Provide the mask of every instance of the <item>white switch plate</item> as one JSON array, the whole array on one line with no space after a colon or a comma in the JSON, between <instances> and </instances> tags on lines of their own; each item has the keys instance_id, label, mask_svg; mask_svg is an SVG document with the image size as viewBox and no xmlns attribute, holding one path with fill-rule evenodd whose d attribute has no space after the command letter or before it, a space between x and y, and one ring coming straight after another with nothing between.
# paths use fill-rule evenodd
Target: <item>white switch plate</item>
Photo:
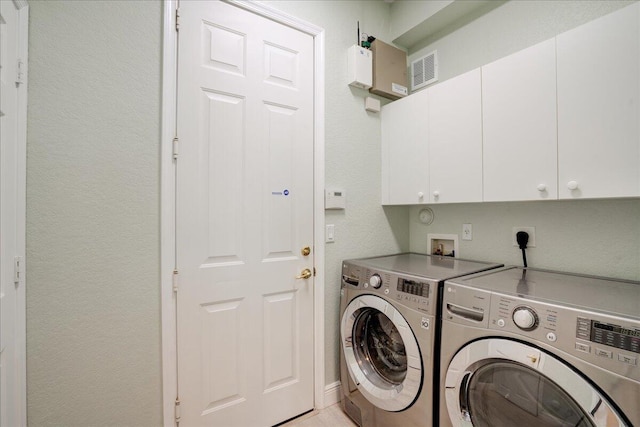
<instances>
[{"instance_id":1,"label":"white switch plate","mask_svg":"<svg viewBox=\"0 0 640 427\"><path fill-rule=\"evenodd\" d=\"M472 240L473 236L472 231L472 224L463 224L462 236L462 240L468 240L468 241Z\"/></svg>"},{"instance_id":2,"label":"white switch plate","mask_svg":"<svg viewBox=\"0 0 640 427\"><path fill-rule=\"evenodd\" d=\"M335 241L335 229L334 224L327 224L326 227L325 238L325 242L327 243L331 243Z\"/></svg>"}]
</instances>

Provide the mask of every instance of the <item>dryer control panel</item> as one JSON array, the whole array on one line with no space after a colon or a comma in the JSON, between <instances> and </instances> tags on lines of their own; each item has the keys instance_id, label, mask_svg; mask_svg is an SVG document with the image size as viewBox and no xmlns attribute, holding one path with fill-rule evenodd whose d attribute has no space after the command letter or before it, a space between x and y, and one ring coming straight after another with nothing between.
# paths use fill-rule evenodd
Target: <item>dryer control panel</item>
<instances>
[{"instance_id":1,"label":"dryer control panel","mask_svg":"<svg viewBox=\"0 0 640 427\"><path fill-rule=\"evenodd\" d=\"M342 290L356 290L373 294L384 295L387 299L400 303L405 306L418 310L427 314L435 315L437 302L436 296L438 287L436 283L420 277L373 269L344 262L342 274Z\"/></svg>"}]
</instances>

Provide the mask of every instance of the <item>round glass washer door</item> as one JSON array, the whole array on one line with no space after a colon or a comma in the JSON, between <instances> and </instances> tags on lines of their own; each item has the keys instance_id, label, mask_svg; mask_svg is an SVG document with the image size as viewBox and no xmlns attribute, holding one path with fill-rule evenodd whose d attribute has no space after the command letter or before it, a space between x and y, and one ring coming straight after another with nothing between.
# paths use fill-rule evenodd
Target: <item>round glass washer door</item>
<instances>
[{"instance_id":1,"label":"round glass washer door","mask_svg":"<svg viewBox=\"0 0 640 427\"><path fill-rule=\"evenodd\" d=\"M406 320L398 310L384 299L373 295L362 295L353 299L346 308L341 321L341 338L344 355L349 374L363 396L377 407L389 411L401 411L411 406L419 394L423 376L421 358L418 343Z\"/></svg>"},{"instance_id":2,"label":"round glass washer door","mask_svg":"<svg viewBox=\"0 0 640 427\"><path fill-rule=\"evenodd\" d=\"M454 426L484 427L603 427L627 425L603 395L583 377L557 358L537 348L515 341L496 338L491 338L472 342L464 347L454 356L447 371L445 383L445 397L449 416Z\"/></svg>"}]
</instances>

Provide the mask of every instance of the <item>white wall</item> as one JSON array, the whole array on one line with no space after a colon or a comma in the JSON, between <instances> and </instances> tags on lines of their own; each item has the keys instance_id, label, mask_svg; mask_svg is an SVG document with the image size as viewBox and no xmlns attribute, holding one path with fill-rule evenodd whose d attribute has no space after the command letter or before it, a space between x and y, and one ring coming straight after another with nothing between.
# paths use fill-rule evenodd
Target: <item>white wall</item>
<instances>
[{"instance_id":1,"label":"white wall","mask_svg":"<svg viewBox=\"0 0 640 427\"><path fill-rule=\"evenodd\" d=\"M266 1L270 6L308 21L325 29L326 79L325 95L326 163L326 187L347 190L347 208L343 211L326 211L325 219L327 224L335 224L335 243L326 243L325 330L326 383L331 384L339 379L339 297L341 268L341 261L345 259L393 253L408 250L409 245L407 207L381 208L381 177L380 119L378 114L367 113L364 108L364 98L369 92L348 87L346 50L357 42L356 24L359 20L361 31L386 40L389 26L389 6L381 1Z\"/></svg>"},{"instance_id":2,"label":"white wall","mask_svg":"<svg viewBox=\"0 0 640 427\"><path fill-rule=\"evenodd\" d=\"M390 30L388 43L403 35L403 34L424 22L426 18L431 17L452 4L453 0L410 1L409 1L405 0L390 5Z\"/></svg>"},{"instance_id":3,"label":"white wall","mask_svg":"<svg viewBox=\"0 0 640 427\"><path fill-rule=\"evenodd\" d=\"M557 0L549 1L513 0L507 2L452 32L447 32L456 27L455 23L450 27L412 46L409 55L409 63L437 49L439 64L439 80L442 81L476 68L547 39L632 3L634 1L609 1Z\"/></svg>"},{"instance_id":4,"label":"white wall","mask_svg":"<svg viewBox=\"0 0 640 427\"><path fill-rule=\"evenodd\" d=\"M159 267L159 196L161 2L33 1L31 17L28 208L28 354L29 418L31 425L158 425L161 414ZM346 211L327 211L326 222L336 225L336 242L326 246L326 383L338 380L338 312L341 263L342 259L398 252L409 248L408 207L382 208L380 204L380 116L365 112L363 99L367 92L346 86L346 49L356 42L356 21L360 20L361 31L384 36L388 30L388 6L383 2L291 2L273 2L272 6L326 28L326 185L348 191Z\"/></svg>"},{"instance_id":5,"label":"white wall","mask_svg":"<svg viewBox=\"0 0 640 427\"><path fill-rule=\"evenodd\" d=\"M460 240L460 257L488 260L521 265L521 251L511 246L511 227L516 226L536 226L537 247L528 250L529 266L629 279L640 280L640 199L627 200L609 200L441 205L432 206L437 218L431 226L424 226L417 221L418 207L412 207L410 215L411 251L427 252L427 233L452 233L461 235L463 223L473 223L474 239L470 242ZM425 41L422 48L410 55L410 61L437 48L439 57L440 82L547 39L632 3L627 1L510 1L435 41Z\"/></svg>"},{"instance_id":6,"label":"white wall","mask_svg":"<svg viewBox=\"0 0 640 427\"><path fill-rule=\"evenodd\" d=\"M160 425L161 419L159 228L160 89L162 10L160 1L31 1L28 148L27 289L28 415L30 425ZM460 232L463 221L474 225L474 241L461 243L462 256L518 263L520 254L505 241L504 228L513 225L537 226L539 246L528 255L532 265L639 279L640 213L639 200L492 204L435 206L436 220L429 228L415 222L418 207L380 207L380 117L363 109L363 92L346 85L346 49L356 42L356 20L360 20L361 30L386 40L389 29L389 6L381 1L271 1L267 4L326 28L326 186L347 190L347 210L326 212L326 222L336 224L336 242L326 246L326 383L338 380L338 311L341 259L383 254L405 250L426 251L426 233ZM439 41L442 80L553 35L548 22L570 28L611 8L609 2L516 2L506 3L509 20L503 23L494 18L479 19Z\"/></svg>"},{"instance_id":7,"label":"white wall","mask_svg":"<svg viewBox=\"0 0 640 427\"><path fill-rule=\"evenodd\" d=\"M159 248L159 175L162 6L160 2L66 1L30 1L27 211L27 356L28 424L34 426L97 426L104 425L157 426L161 424L161 383Z\"/></svg>"},{"instance_id":8,"label":"white wall","mask_svg":"<svg viewBox=\"0 0 640 427\"><path fill-rule=\"evenodd\" d=\"M459 234L459 257L487 261L493 261L515 265L522 265L522 255L519 248L512 246L512 226L536 226L536 247L527 249L528 266L532 267L635 280L640 280L640 199L603 201L599 200L557 201L431 205L435 215L433 223L427 226L418 221L419 207L412 207L410 213L411 251L428 253L428 233ZM473 228L473 241L461 240L463 223L471 223Z\"/></svg>"}]
</instances>

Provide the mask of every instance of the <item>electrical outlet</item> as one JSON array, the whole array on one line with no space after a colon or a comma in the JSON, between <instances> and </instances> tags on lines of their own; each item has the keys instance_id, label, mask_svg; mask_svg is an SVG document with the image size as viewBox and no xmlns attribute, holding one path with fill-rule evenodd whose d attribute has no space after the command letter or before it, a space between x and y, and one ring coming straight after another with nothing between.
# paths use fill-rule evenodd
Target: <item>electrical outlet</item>
<instances>
[{"instance_id":1,"label":"electrical outlet","mask_svg":"<svg viewBox=\"0 0 640 427\"><path fill-rule=\"evenodd\" d=\"M535 227L521 226L513 227L512 232L512 238L513 246L519 247L516 236L518 232L523 231L528 233L529 239L527 244L527 248L536 247Z\"/></svg>"},{"instance_id":2,"label":"electrical outlet","mask_svg":"<svg viewBox=\"0 0 640 427\"><path fill-rule=\"evenodd\" d=\"M472 240L473 236L472 231L472 224L463 224L462 239L463 240Z\"/></svg>"}]
</instances>

